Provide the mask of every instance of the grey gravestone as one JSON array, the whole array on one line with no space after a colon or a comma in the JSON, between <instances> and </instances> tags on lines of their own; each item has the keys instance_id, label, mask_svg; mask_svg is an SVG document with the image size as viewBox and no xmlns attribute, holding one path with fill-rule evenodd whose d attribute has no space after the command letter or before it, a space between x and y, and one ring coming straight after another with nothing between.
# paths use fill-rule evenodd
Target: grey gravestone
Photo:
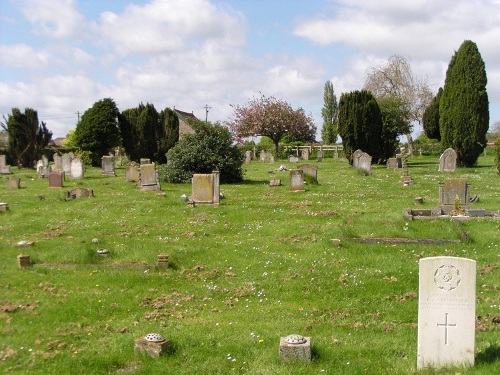
<instances>
[{"instance_id":1,"label":"grey gravestone","mask_svg":"<svg viewBox=\"0 0 500 375\"><path fill-rule=\"evenodd\" d=\"M290 155L288 159L289 162L296 163L299 161L298 157L291 155Z\"/></svg>"},{"instance_id":2,"label":"grey gravestone","mask_svg":"<svg viewBox=\"0 0 500 375\"><path fill-rule=\"evenodd\" d=\"M462 209L466 209L470 208L470 184L466 182L466 180L462 178L448 178L443 182L439 182L439 202L438 206L442 209L445 214L449 214L455 207L455 202L458 195Z\"/></svg>"},{"instance_id":3,"label":"grey gravestone","mask_svg":"<svg viewBox=\"0 0 500 375\"><path fill-rule=\"evenodd\" d=\"M20 183L20 178L12 177L10 177L8 181L8 188L11 189L19 189L21 188Z\"/></svg>"},{"instance_id":4,"label":"grey gravestone","mask_svg":"<svg viewBox=\"0 0 500 375\"><path fill-rule=\"evenodd\" d=\"M363 152L359 149L358 149L353 153L352 158L352 167L355 169L359 169L359 159L361 156Z\"/></svg>"},{"instance_id":5,"label":"grey gravestone","mask_svg":"<svg viewBox=\"0 0 500 375\"><path fill-rule=\"evenodd\" d=\"M84 177L84 165L80 158L75 158L71 160L71 164L70 177L74 179L79 179Z\"/></svg>"},{"instance_id":6,"label":"grey gravestone","mask_svg":"<svg viewBox=\"0 0 500 375\"><path fill-rule=\"evenodd\" d=\"M281 186L282 184L280 179L271 179L270 182L269 186L272 187Z\"/></svg>"},{"instance_id":7,"label":"grey gravestone","mask_svg":"<svg viewBox=\"0 0 500 375\"><path fill-rule=\"evenodd\" d=\"M274 163L274 155L271 153L264 150L262 150L260 154L260 160L266 162Z\"/></svg>"},{"instance_id":8,"label":"grey gravestone","mask_svg":"<svg viewBox=\"0 0 500 375\"><path fill-rule=\"evenodd\" d=\"M101 174L104 175L111 176L115 176L114 157L115 156L109 155L101 157L101 161L102 169Z\"/></svg>"},{"instance_id":9,"label":"grey gravestone","mask_svg":"<svg viewBox=\"0 0 500 375\"><path fill-rule=\"evenodd\" d=\"M419 268L419 296L418 319L418 342L417 369L423 369L429 367L436 368L449 366L474 365L475 337L476 269L476 262L470 259L451 257L432 257L420 259Z\"/></svg>"},{"instance_id":10,"label":"grey gravestone","mask_svg":"<svg viewBox=\"0 0 500 375\"><path fill-rule=\"evenodd\" d=\"M306 164L301 165L297 166L297 170L298 169L302 170L305 175L311 176L314 180L316 182L318 181L317 176L318 167L314 165Z\"/></svg>"},{"instance_id":11,"label":"grey gravestone","mask_svg":"<svg viewBox=\"0 0 500 375\"><path fill-rule=\"evenodd\" d=\"M54 169L57 170L62 170L62 160L61 156L59 156L56 152L53 156L54 165Z\"/></svg>"},{"instance_id":12,"label":"grey gravestone","mask_svg":"<svg viewBox=\"0 0 500 375\"><path fill-rule=\"evenodd\" d=\"M245 163L250 163L252 159L252 151L248 150L245 153Z\"/></svg>"},{"instance_id":13,"label":"grey gravestone","mask_svg":"<svg viewBox=\"0 0 500 375\"><path fill-rule=\"evenodd\" d=\"M126 173L125 171L126 180L131 181L139 181L139 165L136 164L138 163L132 162L126 166Z\"/></svg>"},{"instance_id":14,"label":"grey gravestone","mask_svg":"<svg viewBox=\"0 0 500 375\"><path fill-rule=\"evenodd\" d=\"M48 177L49 183L49 187L55 188L59 188L63 187L64 176L64 172L62 171L55 171L50 173L49 173Z\"/></svg>"},{"instance_id":15,"label":"grey gravestone","mask_svg":"<svg viewBox=\"0 0 500 375\"><path fill-rule=\"evenodd\" d=\"M291 191L304 191L304 183L303 172L300 168L296 170L291 170L290 173L290 183L289 187Z\"/></svg>"},{"instance_id":16,"label":"grey gravestone","mask_svg":"<svg viewBox=\"0 0 500 375\"><path fill-rule=\"evenodd\" d=\"M0 174L10 174L10 166L6 164L6 155L2 154L0 156Z\"/></svg>"},{"instance_id":17,"label":"grey gravestone","mask_svg":"<svg viewBox=\"0 0 500 375\"><path fill-rule=\"evenodd\" d=\"M66 154L63 154L61 158L62 160L62 170L66 173L70 173L71 171L71 161L73 157L70 153Z\"/></svg>"},{"instance_id":18,"label":"grey gravestone","mask_svg":"<svg viewBox=\"0 0 500 375\"><path fill-rule=\"evenodd\" d=\"M388 169L397 169L399 164L397 158L393 157L395 158L390 158L388 159L386 164Z\"/></svg>"},{"instance_id":19,"label":"grey gravestone","mask_svg":"<svg viewBox=\"0 0 500 375\"><path fill-rule=\"evenodd\" d=\"M209 204L219 204L220 194L220 183L219 181L220 177L218 171L214 171L213 173L209 174L194 174L192 180L192 196L191 198L194 203Z\"/></svg>"},{"instance_id":20,"label":"grey gravestone","mask_svg":"<svg viewBox=\"0 0 500 375\"><path fill-rule=\"evenodd\" d=\"M322 162L323 158L323 151L321 150L320 149L317 153L317 160L318 162Z\"/></svg>"},{"instance_id":21,"label":"grey gravestone","mask_svg":"<svg viewBox=\"0 0 500 375\"><path fill-rule=\"evenodd\" d=\"M161 189L158 172L157 168L155 163L148 164L141 164L139 168L139 189L142 191L160 191Z\"/></svg>"},{"instance_id":22,"label":"grey gravestone","mask_svg":"<svg viewBox=\"0 0 500 375\"><path fill-rule=\"evenodd\" d=\"M439 172L454 172L456 169L457 158L457 154L455 150L451 148L447 148L441 155L439 161Z\"/></svg>"},{"instance_id":23,"label":"grey gravestone","mask_svg":"<svg viewBox=\"0 0 500 375\"><path fill-rule=\"evenodd\" d=\"M42 159L41 159L43 163L44 166L48 166L49 165L48 160L48 158L44 155L42 155Z\"/></svg>"},{"instance_id":24,"label":"grey gravestone","mask_svg":"<svg viewBox=\"0 0 500 375\"><path fill-rule=\"evenodd\" d=\"M361 170L367 174L370 175L372 174L372 170L371 166L372 158L368 153L363 152L359 158L358 161L358 169Z\"/></svg>"},{"instance_id":25,"label":"grey gravestone","mask_svg":"<svg viewBox=\"0 0 500 375\"><path fill-rule=\"evenodd\" d=\"M93 197L94 195L93 190L78 187L70 191L66 192L66 199L72 199L84 197Z\"/></svg>"},{"instance_id":26,"label":"grey gravestone","mask_svg":"<svg viewBox=\"0 0 500 375\"><path fill-rule=\"evenodd\" d=\"M309 160L309 157L310 153L309 149L302 149L301 156L303 160Z\"/></svg>"}]
</instances>

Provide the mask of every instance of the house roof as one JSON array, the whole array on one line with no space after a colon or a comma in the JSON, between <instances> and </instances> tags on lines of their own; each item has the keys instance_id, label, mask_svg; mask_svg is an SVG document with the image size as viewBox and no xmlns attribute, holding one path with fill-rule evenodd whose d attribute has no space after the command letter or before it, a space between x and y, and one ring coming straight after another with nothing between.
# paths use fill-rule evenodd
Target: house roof
<instances>
[{"instance_id":1,"label":"house roof","mask_svg":"<svg viewBox=\"0 0 500 375\"><path fill-rule=\"evenodd\" d=\"M198 120L196 116L195 116L192 111L191 113L178 110L179 109L174 108L174 110L184 121L187 118L192 118Z\"/></svg>"}]
</instances>

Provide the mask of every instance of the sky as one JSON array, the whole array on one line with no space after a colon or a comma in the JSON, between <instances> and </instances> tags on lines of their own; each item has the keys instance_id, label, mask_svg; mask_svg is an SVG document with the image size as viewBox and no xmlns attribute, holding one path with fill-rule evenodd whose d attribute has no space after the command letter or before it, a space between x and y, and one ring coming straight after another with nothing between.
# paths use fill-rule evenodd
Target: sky
<instances>
[{"instance_id":1,"label":"sky","mask_svg":"<svg viewBox=\"0 0 500 375\"><path fill-rule=\"evenodd\" d=\"M39 120L44 121L55 137L65 137L68 131L75 128L79 117L96 102L104 98L112 98L120 111L136 107L141 103L152 103L159 112L167 107L194 113L199 119L224 122L232 118L234 104L243 105L253 98L262 94L286 100L295 108L300 107L315 117L319 140L322 123L321 112L325 82L331 80L338 100L342 93L362 89L369 69L383 65L392 55L400 55L410 63L414 75L426 81L435 94L444 83L447 68L451 58L466 39L476 43L485 63L488 80L487 88L490 104L490 129L500 118L500 0L260 0L0 0L0 122L15 108L32 108L38 111ZM417 136L423 131L417 124L413 134Z\"/></svg>"}]
</instances>

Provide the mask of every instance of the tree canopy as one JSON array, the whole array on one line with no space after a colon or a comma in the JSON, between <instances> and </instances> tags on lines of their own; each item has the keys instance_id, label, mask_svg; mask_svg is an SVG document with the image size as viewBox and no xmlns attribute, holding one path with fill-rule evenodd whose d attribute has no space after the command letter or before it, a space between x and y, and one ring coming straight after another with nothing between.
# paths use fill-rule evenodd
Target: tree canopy
<instances>
[{"instance_id":1,"label":"tree canopy","mask_svg":"<svg viewBox=\"0 0 500 375\"><path fill-rule=\"evenodd\" d=\"M166 181L176 183L189 182L194 173L210 173L215 170L220 171L220 181L224 183L238 182L243 179L243 155L233 143L234 140L228 128L217 123L215 124L198 122L194 125L195 133L184 135L176 145L168 151L167 156L168 162L166 168Z\"/></svg>"},{"instance_id":2,"label":"tree canopy","mask_svg":"<svg viewBox=\"0 0 500 375\"><path fill-rule=\"evenodd\" d=\"M366 90L362 90L342 94L339 102L338 131L343 143L344 151L352 165L352 155L355 150L359 149L371 155L374 160L378 160L380 156L380 142L382 134L382 120L379 106L375 98L372 93Z\"/></svg>"},{"instance_id":3,"label":"tree canopy","mask_svg":"<svg viewBox=\"0 0 500 375\"><path fill-rule=\"evenodd\" d=\"M423 128L425 133L428 138L432 139L436 139L441 142L441 137L439 125L439 107L443 89L439 88L438 92L432 100L425 111L423 117Z\"/></svg>"},{"instance_id":4,"label":"tree canopy","mask_svg":"<svg viewBox=\"0 0 500 375\"><path fill-rule=\"evenodd\" d=\"M326 81L324 88L324 104L321 112L323 120L323 124L321 132L322 140L325 144L335 144L337 140L337 125L338 107L337 98L334 91L333 85L331 81Z\"/></svg>"},{"instance_id":5,"label":"tree canopy","mask_svg":"<svg viewBox=\"0 0 500 375\"><path fill-rule=\"evenodd\" d=\"M52 138L52 133L47 128L44 122L39 123L37 111L31 108L26 108L23 114L18 108L12 108L12 112L6 120L6 124L2 124L2 128L8 133L8 153L11 161L16 163L20 166L33 167L35 163L40 157L43 148L46 147Z\"/></svg>"},{"instance_id":6,"label":"tree canopy","mask_svg":"<svg viewBox=\"0 0 500 375\"><path fill-rule=\"evenodd\" d=\"M109 153L115 147L120 145L121 141L119 125L119 119L120 113L114 101L110 98L106 98L98 101L82 115L80 122L77 125L74 136L74 143L82 150L92 152L93 165L99 165L102 156Z\"/></svg>"},{"instance_id":7,"label":"tree canopy","mask_svg":"<svg viewBox=\"0 0 500 375\"><path fill-rule=\"evenodd\" d=\"M484 62L475 43L466 39L451 59L446 74L445 82L439 108L439 120L442 148L452 147L457 153L457 163L462 166L473 166L486 145L486 136L489 125L489 108L488 95L486 90L487 78Z\"/></svg>"},{"instance_id":8,"label":"tree canopy","mask_svg":"<svg viewBox=\"0 0 500 375\"><path fill-rule=\"evenodd\" d=\"M296 141L313 141L315 137L316 129L312 115L306 115L304 110L301 108L294 110L289 103L283 100L262 95L261 97L252 99L245 106L233 105L234 111L234 120L230 125L231 129L237 137L260 136L267 136L274 142L276 154L278 151L279 143L285 135Z\"/></svg>"}]
</instances>

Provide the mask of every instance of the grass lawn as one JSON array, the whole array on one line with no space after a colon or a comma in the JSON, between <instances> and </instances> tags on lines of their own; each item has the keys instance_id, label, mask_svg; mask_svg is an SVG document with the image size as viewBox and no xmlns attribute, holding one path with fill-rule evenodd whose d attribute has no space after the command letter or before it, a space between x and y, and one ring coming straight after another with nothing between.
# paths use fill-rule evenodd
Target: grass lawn
<instances>
[{"instance_id":1,"label":"grass lawn","mask_svg":"<svg viewBox=\"0 0 500 375\"><path fill-rule=\"evenodd\" d=\"M325 159L318 164L318 184L307 184L304 192L289 192L289 172L272 171L285 161L268 164L257 161L247 164L244 183L220 186L224 196L219 206L188 206L179 196L192 194L190 184L161 184L166 196L139 191L132 182L125 181L125 168L118 168L116 177L101 176L99 169L87 169L84 180L67 180L62 189L49 188L47 179L39 179L35 171L10 167L15 177L21 177L21 189L8 190L6 176L0 176L0 201L9 203L9 210L0 214L0 372L18 374L349 374L416 374L418 293L418 262L421 257L448 255L477 260L476 359L475 367L422 371L421 374L500 374L500 220L478 219L462 221L435 218L409 221L402 217L404 207L432 208L438 205L438 183L448 177L464 177L471 185L471 194L481 198L473 207L500 211L500 178L493 166L493 153L484 156L480 156L477 167L439 174L437 156L409 159L409 170L415 184L405 187L399 183L401 171L373 165L373 174L365 177L338 159ZM283 363L278 354L280 337L295 333L312 338L313 358L311 364ZM173 342L174 353L154 360L134 351L133 340L151 332L159 333ZM359 243L352 238L383 237L454 240L443 244L389 243ZM64 200L63 193L76 187L93 189L95 197ZM162 270L151 267L160 253L169 254L170 269ZM18 269L16 257L21 253L29 254L35 267ZM283 187L268 187L271 178L281 178ZM34 243L29 248L17 248L13 245L22 240ZM99 249L110 250L107 258L97 254ZM414 202L417 195L424 199L420 206Z\"/></svg>"}]
</instances>

